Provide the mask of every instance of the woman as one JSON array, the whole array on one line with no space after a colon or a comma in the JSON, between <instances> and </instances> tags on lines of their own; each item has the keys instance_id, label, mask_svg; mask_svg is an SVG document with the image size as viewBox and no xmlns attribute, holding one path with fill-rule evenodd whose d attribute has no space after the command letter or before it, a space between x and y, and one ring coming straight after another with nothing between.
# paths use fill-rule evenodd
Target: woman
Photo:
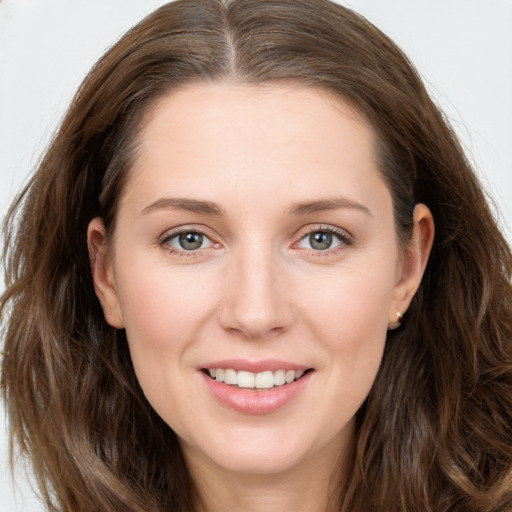
<instances>
[{"instance_id":1,"label":"woman","mask_svg":"<svg viewBox=\"0 0 512 512\"><path fill-rule=\"evenodd\" d=\"M231 2L183 0L164 6L132 30L100 60L82 86L36 175L12 208L6 224L7 289L1 301L7 328L2 377L14 438L31 459L47 505L65 511L340 510L496 511L511 509L512 443L511 429L512 255L493 219L479 185L458 144L409 63L389 39L355 13L324 0L240 0Z\"/></svg>"}]
</instances>

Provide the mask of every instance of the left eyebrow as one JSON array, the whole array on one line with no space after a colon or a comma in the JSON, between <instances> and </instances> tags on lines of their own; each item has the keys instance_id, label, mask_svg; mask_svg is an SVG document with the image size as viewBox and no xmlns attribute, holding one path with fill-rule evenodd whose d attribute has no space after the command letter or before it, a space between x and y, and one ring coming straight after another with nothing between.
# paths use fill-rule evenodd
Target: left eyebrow
<instances>
[{"instance_id":1,"label":"left eyebrow","mask_svg":"<svg viewBox=\"0 0 512 512\"><path fill-rule=\"evenodd\" d=\"M157 200L142 210L142 214L144 215L156 210L165 209L172 209L188 211L201 214L217 216L224 216L224 212L215 202L185 198L177 198L165 197Z\"/></svg>"},{"instance_id":2,"label":"left eyebrow","mask_svg":"<svg viewBox=\"0 0 512 512\"><path fill-rule=\"evenodd\" d=\"M356 209L372 217L373 217L372 213L367 207L356 201L342 197L340 198L334 198L324 199L307 202L300 202L292 204L288 212L293 215L305 215L317 212L339 209Z\"/></svg>"}]
</instances>

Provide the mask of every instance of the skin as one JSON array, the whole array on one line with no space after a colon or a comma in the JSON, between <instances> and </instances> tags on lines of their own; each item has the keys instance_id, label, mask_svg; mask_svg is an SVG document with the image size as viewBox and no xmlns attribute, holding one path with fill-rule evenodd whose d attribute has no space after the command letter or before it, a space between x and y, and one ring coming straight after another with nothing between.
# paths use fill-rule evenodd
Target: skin
<instances>
[{"instance_id":1,"label":"skin","mask_svg":"<svg viewBox=\"0 0 512 512\"><path fill-rule=\"evenodd\" d=\"M90 223L88 236L95 287L109 324L126 329L133 363L143 391L157 412L178 435L189 467L199 491L198 510L283 511L322 511L336 509L335 488L328 483L343 477L343 457L353 440L354 416L368 394L380 364L388 328L395 327L398 312L405 312L421 280L434 234L432 215L423 204L415 207L413 242L404 249L399 246L393 220L392 198L376 164L374 131L348 104L321 91L292 85L252 86L221 84L196 84L163 98L149 115L140 135L137 158L121 200L113 242L107 245L102 220L97 218ZM236 358L254 361L272 358L312 368L306 385L293 400L269 414L247 414L225 406L210 394L201 369L207 362ZM203 232L203 248L185 251L176 232ZM321 250L311 244L311 233L323 234L332 229L332 246ZM175 202L183 198L215 204L216 211L191 203Z\"/></svg>"}]
</instances>

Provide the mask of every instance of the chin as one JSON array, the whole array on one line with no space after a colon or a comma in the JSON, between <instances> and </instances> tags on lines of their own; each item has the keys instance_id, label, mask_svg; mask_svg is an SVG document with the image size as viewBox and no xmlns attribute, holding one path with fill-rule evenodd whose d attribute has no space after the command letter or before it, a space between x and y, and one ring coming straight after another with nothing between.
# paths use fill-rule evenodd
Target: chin
<instances>
[{"instance_id":1,"label":"chin","mask_svg":"<svg viewBox=\"0 0 512 512\"><path fill-rule=\"evenodd\" d=\"M266 450L247 451L242 449L231 453L212 454L211 459L213 463L227 471L239 474L252 475L269 475L283 473L293 470L297 466L303 461L304 457L297 453L273 452Z\"/></svg>"},{"instance_id":2,"label":"chin","mask_svg":"<svg viewBox=\"0 0 512 512\"><path fill-rule=\"evenodd\" d=\"M185 456L189 455L197 460L198 455L210 463L227 471L239 474L255 475L276 474L291 471L313 456L322 452L330 442L325 443L314 439L302 432L294 431L292 437L288 429L269 429L247 428L242 431L229 433L221 439L214 440L210 438L192 446L186 442L182 445L184 450Z\"/></svg>"}]
</instances>

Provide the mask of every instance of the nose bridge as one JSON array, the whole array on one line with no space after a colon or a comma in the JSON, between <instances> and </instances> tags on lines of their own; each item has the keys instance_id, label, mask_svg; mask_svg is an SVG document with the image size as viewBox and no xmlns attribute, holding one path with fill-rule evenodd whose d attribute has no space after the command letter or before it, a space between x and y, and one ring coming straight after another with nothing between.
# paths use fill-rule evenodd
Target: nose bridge
<instances>
[{"instance_id":1,"label":"nose bridge","mask_svg":"<svg viewBox=\"0 0 512 512\"><path fill-rule=\"evenodd\" d=\"M285 278L279 256L270 243L261 240L260 243L244 245L232 254L229 276L224 285L229 288L223 308L221 319L225 329L241 332L247 337L254 338L261 337L272 332L281 331L290 325L291 319L291 306L288 302L284 284Z\"/></svg>"}]
</instances>

